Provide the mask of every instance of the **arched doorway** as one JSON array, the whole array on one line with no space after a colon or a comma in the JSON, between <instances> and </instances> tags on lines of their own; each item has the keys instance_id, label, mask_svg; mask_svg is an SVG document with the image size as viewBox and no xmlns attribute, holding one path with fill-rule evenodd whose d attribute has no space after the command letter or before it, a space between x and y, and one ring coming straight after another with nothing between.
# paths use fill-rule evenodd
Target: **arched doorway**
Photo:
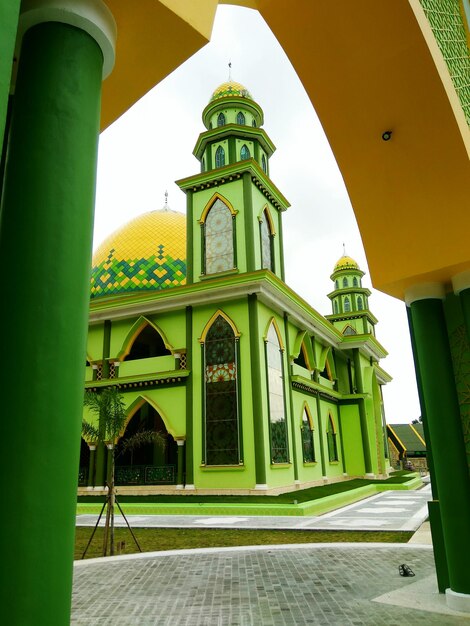
<instances>
[{"instance_id":1,"label":"arched doorway","mask_svg":"<svg viewBox=\"0 0 470 626\"><path fill-rule=\"evenodd\" d=\"M116 449L116 485L153 485L176 484L177 452L177 445L174 439L168 432L162 418L156 409L146 401L135 413L128 423L124 434L121 438ZM162 443L146 443L127 449L125 444L139 433L145 431L150 431L162 434Z\"/></svg>"}]
</instances>

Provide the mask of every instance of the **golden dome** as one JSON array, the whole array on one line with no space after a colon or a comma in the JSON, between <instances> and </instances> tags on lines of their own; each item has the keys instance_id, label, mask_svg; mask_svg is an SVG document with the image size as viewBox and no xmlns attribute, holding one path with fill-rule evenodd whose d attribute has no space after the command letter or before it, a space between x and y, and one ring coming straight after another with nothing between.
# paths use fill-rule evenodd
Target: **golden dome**
<instances>
[{"instance_id":1,"label":"golden dome","mask_svg":"<svg viewBox=\"0 0 470 626\"><path fill-rule=\"evenodd\" d=\"M147 290L159 290L184 284L186 280L186 216L166 207L161 210L148 212L133 219L106 238L93 254L91 280L91 298Z\"/></svg>"},{"instance_id":2,"label":"golden dome","mask_svg":"<svg viewBox=\"0 0 470 626\"><path fill-rule=\"evenodd\" d=\"M343 255L337 262L334 267L334 271L349 269L359 269L357 262L350 257L345 255Z\"/></svg>"},{"instance_id":3,"label":"golden dome","mask_svg":"<svg viewBox=\"0 0 470 626\"><path fill-rule=\"evenodd\" d=\"M252 99L252 97L248 90L241 84L237 82L230 80L219 85L215 90L212 95L211 100L215 100L220 98L233 96L238 97L243 97Z\"/></svg>"}]
</instances>

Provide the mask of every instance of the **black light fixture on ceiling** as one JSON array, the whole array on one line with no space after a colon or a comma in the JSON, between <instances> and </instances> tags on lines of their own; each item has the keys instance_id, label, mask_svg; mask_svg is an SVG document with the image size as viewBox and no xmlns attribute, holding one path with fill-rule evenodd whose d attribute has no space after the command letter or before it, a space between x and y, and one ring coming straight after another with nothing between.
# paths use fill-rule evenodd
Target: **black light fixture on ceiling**
<instances>
[{"instance_id":1,"label":"black light fixture on ceiling","mask_svg":"<svg viewBox=\"0 0 470 626\"><path fill-rule=\"evenodd\" d=\"M383 141L388 141L390 140L392 136L392 131L390 130L388 130L383 132L382 137Z\"/></svg>"}]
</instances>

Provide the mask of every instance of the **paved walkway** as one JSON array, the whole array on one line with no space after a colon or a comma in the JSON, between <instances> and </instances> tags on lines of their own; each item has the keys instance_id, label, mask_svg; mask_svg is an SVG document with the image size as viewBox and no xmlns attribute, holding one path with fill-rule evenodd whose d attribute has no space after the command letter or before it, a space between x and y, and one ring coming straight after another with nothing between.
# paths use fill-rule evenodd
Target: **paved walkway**
<instances>
[{"instance_id":1,"label":"paved walkway","mask_svg":"<svg viewBox=\"0 0 470 626\"><path fill-rule=\"evenodd\" d=\"M76 562L71 625L116 626L327 626L453 626L470 624L470 617L450 611L445 605L445 599L437 593L431 547L406 544L308 544L300 546L272 546L162 552L133 557L127 556ZM398 572L398 565L407 563L417 575L413 578L402 578Z\"/></svg>"},{"instance_id":2,"label":"paved walkway","mask_svg":"<svg viewBox=\"0 0 470 626\"><path fill-rule=\"evenodd\" d=\"M150 515L135 515L127 516L132 527L207 527L216 528L225 527L248 528L347 530L378 530L393 531L403 530L416 531L427 517L427 502L431 497L431 489L429 484L418 491L387 491L324 515L308 517L280 516L238 516ZM77 526L95 526L97 515L78 515ZM118 514L115 518L115 526L124 526L126 521ZM125 503L123 507L125 514Z\"/></svg>"}]
</instances>

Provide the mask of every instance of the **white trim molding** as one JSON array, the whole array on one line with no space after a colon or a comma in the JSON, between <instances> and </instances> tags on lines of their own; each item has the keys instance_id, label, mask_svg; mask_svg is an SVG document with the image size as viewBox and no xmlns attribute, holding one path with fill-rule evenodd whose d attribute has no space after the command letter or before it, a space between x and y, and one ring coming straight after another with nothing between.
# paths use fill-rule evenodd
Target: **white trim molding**
<instances>
[{"instance_id":1,"label":"white trim molding","mask_svg":"<svg viewBox=\"0 0 470 626\"><path fill-rule=\"evenodd\" d=\"M470 288L470 269L460 273L452 277L452 284L454 293L458 295L462 291L466 289Z\"/></svg>"},{"instance_id":2,"label":"white trim molding","mask_svg":"<svg viewBox=\"0 0 470 626\"><path fill-rule=\"evenodd\" d=\"M414 302L427 299L438 299L443 300L445 297L445 290L443 284L436 282L429 282L427 283L420 283L412 286L405 290L405 301L407 306L409 306Z\"/></svg>"},{"instance_id":3,"label":"white trim molding","mask_svg":"<svg viewBox=\"0 0 470 626\"><path fill-rule=\"evenodd\" d=\"M102 0L23 0L22 4L17 37L17 49L19 49L24 33L33 26L46 22L59 22L73 26L86 32L98 43L103 55L103 80L111 73L115 62L115 50L117 31L117 25L111 12Z\"/></svg>"}]
</instances>

